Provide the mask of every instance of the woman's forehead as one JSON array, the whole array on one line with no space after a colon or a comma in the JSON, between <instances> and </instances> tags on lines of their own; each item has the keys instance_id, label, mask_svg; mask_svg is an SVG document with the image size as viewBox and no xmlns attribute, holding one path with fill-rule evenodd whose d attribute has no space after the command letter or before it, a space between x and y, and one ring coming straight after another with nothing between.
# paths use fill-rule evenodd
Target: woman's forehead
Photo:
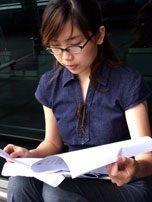
<instances>
[{"instance_id":1,"label":"woman's forehead","mask_svg":"<svg viewBox=\"0 0 152 202\"><path fill-rule=\"evenodd\" d=\"M60 42L65 41L73 40L84 37L83 33L82 32L78 27L76 24L71 25L70 21L69 23L68 21L64 26L62 30L58 35L58 36L53 38L52 41L62 41Z\"/></svg>"},{"instance_id":2,"label":"woman's forehead","mask_svg":"<svg viewBox=\"0 0 152 202\"><path fill-rule=\"evenodd\" d=\"M83 38L83 35L71 35L73 36L68 36L63 38L62 36L62 38L58 37L57 39L50 40L53 42L66 42L79 39Z\"/></svg>"}]
</instances>

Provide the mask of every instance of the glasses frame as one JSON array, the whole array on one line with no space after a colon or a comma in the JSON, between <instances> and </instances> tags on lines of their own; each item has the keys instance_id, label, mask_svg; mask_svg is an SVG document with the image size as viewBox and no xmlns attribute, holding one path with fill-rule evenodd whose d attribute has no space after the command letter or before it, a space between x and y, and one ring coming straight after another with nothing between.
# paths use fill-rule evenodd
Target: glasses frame
<instances>
[{"instance_id":1,"label":"glasses frame","mask_svg":"<svg viewBox=\"0 0 152 202\"><path fill-rule=\"evenodd\" d=\"M53 47L52 48L51 47L45 49L51 54L56 55L60 55L65 51L71 54L78 54L82 52L82 51L91 39L96 33L93 33L82 46L68 46L67 48L63 48ZM69 48L72 48L70 47L75 47L80 48L80 51L75 53L71 53L69 50ZM61 53L56 53L58 54L52 52L54 51L51 51L52 49L53 48L55 48L61 51L59 52Z\"/></svg>"}]
</instances>

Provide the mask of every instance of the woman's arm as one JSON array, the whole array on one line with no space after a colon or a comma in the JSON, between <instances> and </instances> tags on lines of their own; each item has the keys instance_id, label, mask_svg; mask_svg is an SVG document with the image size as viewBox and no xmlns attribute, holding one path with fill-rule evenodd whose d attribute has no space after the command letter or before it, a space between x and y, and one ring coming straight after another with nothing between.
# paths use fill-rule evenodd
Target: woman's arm
<instances>
[{"instance_id":1,"label":"woman's arm","mask_svg":"<svg viewBox=\"0 0 152 202\"><path fill-rule=\"evenodd\" d=\"M140 177L144 177L152 174L152 153L148 151L148 153L141 154L136 156L134 160L133 158L118 157L117 162L107 166L108 171L109 175L111 178L112 182L116 183L119 187L127 183L131 180L133 176ZM126 120L127 122L131 138L135 138L145 136L151 136L151 134L148 116L147 102L145 100L144 102L136 106L125 111Z\"/></svg>"},{"instance_id":2,"label":"woman's arm","mask_svg":"<svg viewBox=\"0 0 152 202\"><path fill-rule=\"evenodd\" d=\"M150 136L151 138L150 123L149 125L148 110L147 103L145 100L144 102L130 109L125 112L128 126L130 133L132 139L138 137L146 136ZM135 159L137 163L136 165L137 167L135 175L137 177L144 177L152 174L152 152L148 152L148 153L141 154L136 156Z\"/></svg>"},{"instance_id":3,"label":"woman's arm","mask_svg":"<svg viewBox=\"0 0 152 202\"><path fill-rule=\"evenodd\" d=\"M50 108L43 106L45 118L45 138L43 142L41 142L39 146L35 149L30 150L30 151L24 148L16 146L17 145L9 145L4 148L4 151L11 155L11 157L15 158L18 157L33 157L38 158L44 157L55 154L59 153L62 149L63 144L58 129L55 116Z\"/></svg>"},{"instance_id":4,"label":"woman's arm","mask_svg":"<svg viewBox=\"0 0 152 202\"><path fill-rule=\"evenodd\" d=\"M43 142L35 149L30 151L32 155L32 156L37 157L43 157L59 153L62 150L63 144L61 137L59 133L56 121L56 119L51 109L45 106L43 106L45 118L45 138Z\"/></svg>"}]
</instances>

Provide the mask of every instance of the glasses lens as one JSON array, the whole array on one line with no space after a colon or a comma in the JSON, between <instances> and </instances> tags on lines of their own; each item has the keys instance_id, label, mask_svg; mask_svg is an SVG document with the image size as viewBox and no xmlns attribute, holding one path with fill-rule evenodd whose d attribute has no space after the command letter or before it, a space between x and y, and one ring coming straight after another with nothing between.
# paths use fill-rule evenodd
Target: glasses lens
<instances>
[{"instance_id":1,"label":"glasses lens","mask_svg":"<svg viewBox=\"0 0 152 202\"><path fill-rule=\"evenodd\" d=\"M81 52L81 48L77 46L70 46L72 47L68 47L67 51L70 53L74 54L79 53Z\"/></svg>"},{"instance_id":2,"label":"glasses lens","mask_svg":"<svg viewBox=\"0 0 152 202\"><path fill-rule=\"evenodd\" d=\"M53 48L55 47L49 48L47 48L48 52L52 54L56 54L57 55L62 54L62 52L63 50L68 52L72 54L75 54L80 53L82 49L80 48L82 47L76 46L72 46L70 47L66 48L68 49Z\"/></svg>"},{"instance_id":3,"label":"glasses lens","mask_svg":"<svg viewBox=\"0 0 152 202\"><path fill-rule=\"evenodd\" d=\"M56 54L61 54L62 52L63 51L59 48L50 48L51 53Z\"/></svg>"}]
</instances>

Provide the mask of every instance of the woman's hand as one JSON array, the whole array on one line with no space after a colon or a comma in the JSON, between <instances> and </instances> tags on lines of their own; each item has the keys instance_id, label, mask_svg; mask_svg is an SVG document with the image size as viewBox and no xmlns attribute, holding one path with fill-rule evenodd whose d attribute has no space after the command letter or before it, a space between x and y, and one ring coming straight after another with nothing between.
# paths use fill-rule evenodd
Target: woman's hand
<instances>
[{"instance_id":1,"label":"woman's hand","mask_svg":"<svg viewBox=\"0 0 152 202\"><path fill-rule=\"evenodd\" d=\"M30 154L29 150L26 149L12 144L8 144L3 150L7 153L13 158L19 158L20 157L27 158L31 157L31 152Z\"/></svg>"},{"instance_id":2,"label":"woman's hand","mask_svg":"<svg viewBox=\"0 0 152 202\"><path fill-rule=\"evenodd\" d=\"M129 182L135 174L137 169L137 164L136 160L132 158L128 158L121 156L118 157L116 162L107 166L107 170L112 182L117 184L117 186L122 186Z\"/></svg>"}]
</instances>

